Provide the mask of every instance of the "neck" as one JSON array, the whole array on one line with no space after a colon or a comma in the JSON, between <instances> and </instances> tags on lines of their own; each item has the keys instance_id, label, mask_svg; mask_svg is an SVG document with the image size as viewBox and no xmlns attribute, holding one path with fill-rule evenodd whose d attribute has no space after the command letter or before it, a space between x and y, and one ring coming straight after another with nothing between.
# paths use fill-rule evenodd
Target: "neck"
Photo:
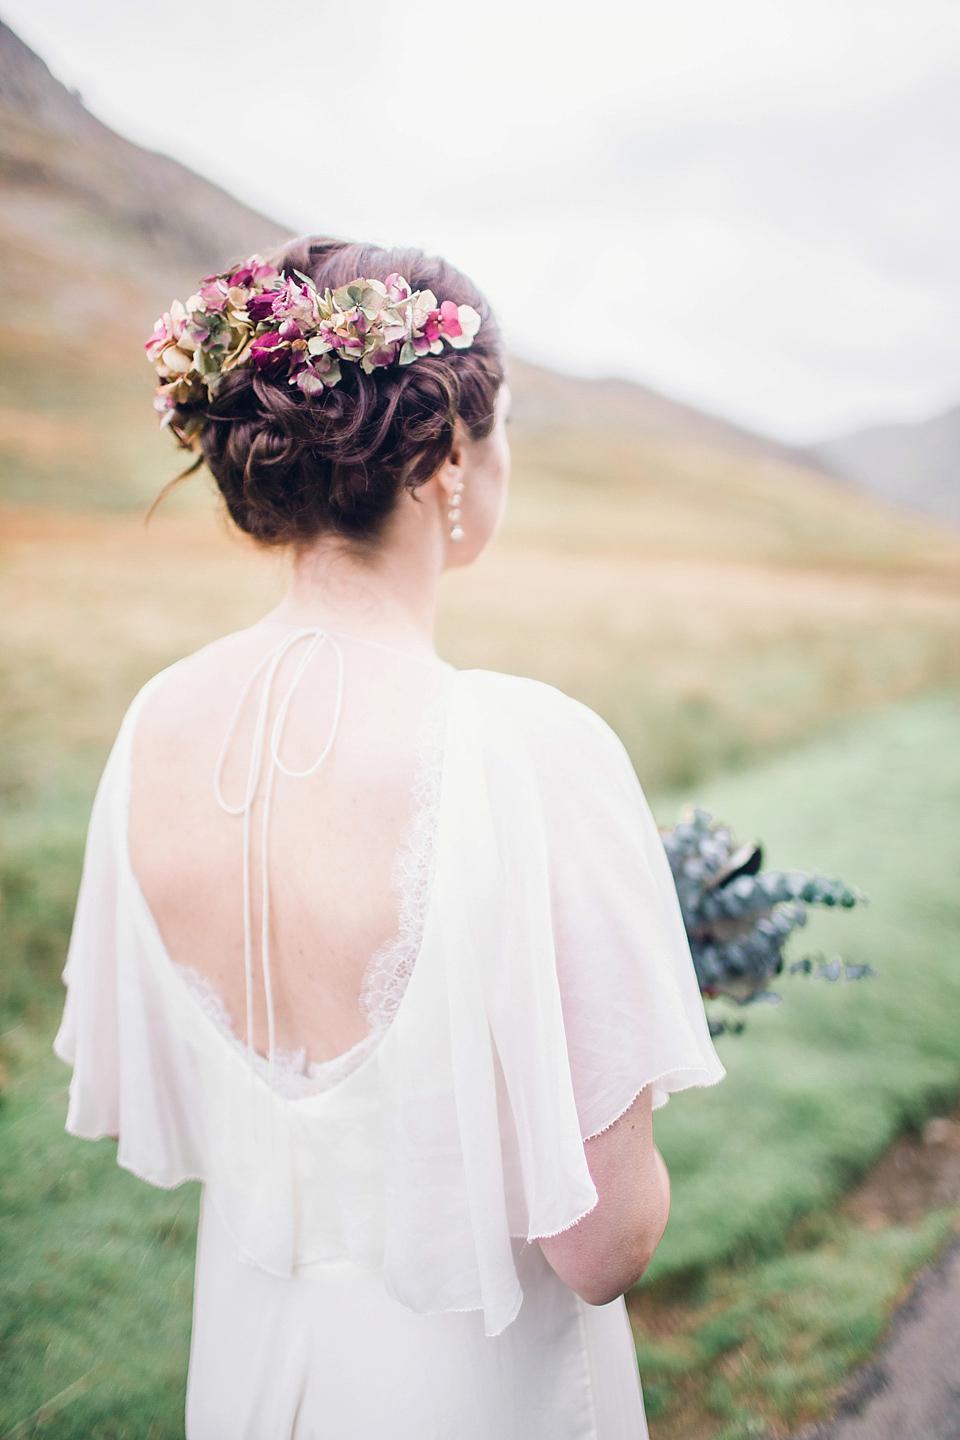
<instances>
[{"instance_id":1,"label":"neck","mask_svg":"<svg viewBox=\"0 0 960 1440\"><path fill-rule=\"evenodd\" d=\"M291 578L285 597L267 619L292 625L315 626L377 641L411 651L433 653L438 580L443 567L443 540L430 506L404 494L382 540L362 550L339 537L325 536L294 552Z\"/></svg>"}]
</instances>

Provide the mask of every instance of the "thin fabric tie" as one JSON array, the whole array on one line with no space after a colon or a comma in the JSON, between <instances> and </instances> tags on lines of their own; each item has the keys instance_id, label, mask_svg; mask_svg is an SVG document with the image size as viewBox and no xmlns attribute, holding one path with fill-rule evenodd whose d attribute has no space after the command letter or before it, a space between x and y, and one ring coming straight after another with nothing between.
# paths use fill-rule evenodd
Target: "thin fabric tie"
<instances>
[{"instance_id":1,"label":"thin fabric tie","mask_svg":"<svg viewBox=\"0 0 960 1440\"><path fill-rule=\"evenodd\" d=\"M336 637L320 628L303 628L290 635L264 657L243 688L224 737L214 773L214 788L217 802L226 814L243 818L243 852L242 861L244 948L247 1047L253 1054L253 942L251 860L252 815L263 771L264 743L277 674L286 656L303 641L308 643L277 710L270 732L269 748L261 832L261 901L260 956L268 1030L269 1084L273 1088L276 1039L270 956L269 838L275 776L278 771L293 780L313 775L330 755L339 727L344 693L344 656ZM326 743L317 758L306 769L293 770L282 762L280 751L292 699L309 665L327 643L332 648L337 660L337 680L333 719ZM224 796L222 786L223 769L244 707L256 682L263 675L252 742L244 797L239 805L231 805Z\"/></svg>"}]
</instances>

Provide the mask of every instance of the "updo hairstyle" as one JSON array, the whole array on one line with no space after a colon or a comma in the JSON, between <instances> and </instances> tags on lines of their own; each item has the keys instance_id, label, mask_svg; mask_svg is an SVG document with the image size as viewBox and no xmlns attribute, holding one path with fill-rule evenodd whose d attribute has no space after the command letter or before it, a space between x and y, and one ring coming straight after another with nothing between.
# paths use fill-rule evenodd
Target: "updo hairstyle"
<instances>
[{"instance_id":1,"label":"updo hairstyle","mask_svg":"<svg viewBox=\"0 0 960 1440\"><path fill-rule=\"evenodd\" d=\"M248 365L226 373L212 398L174 410L174 434L199 414L204 424L190 446L211 471L237 527L265 545L305 544L328 532L360 542L377 539L404 488L415 492L450 455L457 416L473 439L484 439L493 429L497 394L504 377L501 337L488 304L469 279L447 262L414 249L391 249L306 236L264 257L285 276L299 270L323 293L362 277L383 281L394 272L402 275L414 290L432 289L438 300L473 306L483 319L471 348L424 356L404 367L395 364L366 375L357 363L342 363L340 383L311 397L283 379L270 379Z\"/></svg>"}]
</instances>

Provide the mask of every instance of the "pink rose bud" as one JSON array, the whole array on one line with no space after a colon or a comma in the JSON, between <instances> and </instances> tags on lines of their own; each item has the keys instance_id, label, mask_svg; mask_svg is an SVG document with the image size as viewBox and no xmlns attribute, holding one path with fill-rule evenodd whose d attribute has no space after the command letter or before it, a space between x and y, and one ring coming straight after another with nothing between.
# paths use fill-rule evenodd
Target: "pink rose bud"
<instances>
[{"instance_id":1,"label":"pink rose bud","mask_svg":"<svg viewBox=\"0 0 960 1440\"><path fill-rule=\"evenodd\" d=\"M289 361L289 352L282 344L279 332L272 332L257 338L251 346L251 357L256 368L268 378L277 378L287 372Z\"/></svg>"},{"instance_id":2,"label":"pink rose bud","mask_svg":"<svg viewBox=\"0 0 960 1440\"><path fill-rule=\"evenodd\" d=\"M255 324L272 318L274 304L278 296L276 292L264 292L266 293L251 296L247 302L247 311L251 319Z\"/></svg>"}]
</instances>

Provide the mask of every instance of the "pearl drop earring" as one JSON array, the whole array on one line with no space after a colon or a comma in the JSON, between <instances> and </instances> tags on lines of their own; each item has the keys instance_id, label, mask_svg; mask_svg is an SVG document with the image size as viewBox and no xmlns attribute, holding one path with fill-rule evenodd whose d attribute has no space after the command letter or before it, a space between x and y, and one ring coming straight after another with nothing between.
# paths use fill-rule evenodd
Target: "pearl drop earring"
<instances>
[{"instance_id":1,"label":"pearl drop earring","mask_svg":"<svg viewBox=\"0 0 960 1440\"><path fill-rule=\"evenodd\" d=\"M451 541L458 542L464 538L464 532L461 526L461 500L465 484L461 480L455 488L450 499L449 510L449 519L450 527L449 536Z\"/></svg>"}]
</instances>

